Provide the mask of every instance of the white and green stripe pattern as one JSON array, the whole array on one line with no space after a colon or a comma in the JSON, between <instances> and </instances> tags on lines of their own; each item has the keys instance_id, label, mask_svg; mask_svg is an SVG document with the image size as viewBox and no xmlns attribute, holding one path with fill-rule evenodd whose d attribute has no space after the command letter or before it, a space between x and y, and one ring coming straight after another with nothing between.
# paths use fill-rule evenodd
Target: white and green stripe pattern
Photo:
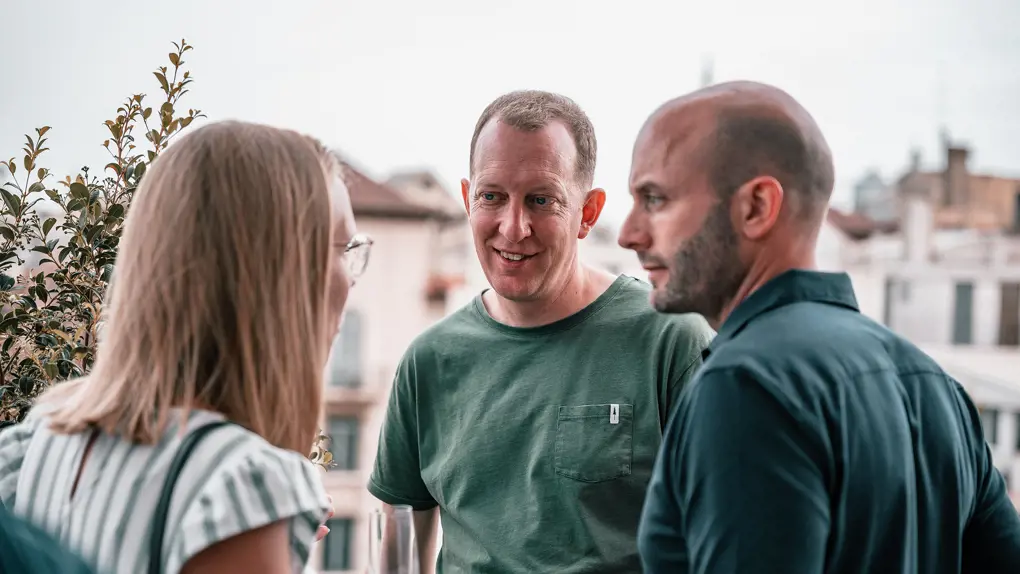
<instances>
[{"instance_id":1,"label":"white and green stripe pattern","mask_svg":"<svg viewBox=\"0 0 1020 574\"><path fill-rule=\"evenodd\" d=\"M72 501L69 492L90 434L56 435L47 429L44 415L0 432L0 503L60 538L67 546L81 554L101 574L135 574L146 570L152 517L168 468L180 442L176 420L156 446L135 445L104 433L98 436ZM226 425L207 434L193 452L179 477L169 511L163 554L166 574L177 574L185 561L210 545L245 531L284 519L289 521L294 572L301 572L308 560L317 527L324 520L329 504L317 469L300 454L273 447L257 435L235 425ZM187 424L188 431L222 418L219 414L201 411L192 413Z\"/></svg>"}]
</instances>

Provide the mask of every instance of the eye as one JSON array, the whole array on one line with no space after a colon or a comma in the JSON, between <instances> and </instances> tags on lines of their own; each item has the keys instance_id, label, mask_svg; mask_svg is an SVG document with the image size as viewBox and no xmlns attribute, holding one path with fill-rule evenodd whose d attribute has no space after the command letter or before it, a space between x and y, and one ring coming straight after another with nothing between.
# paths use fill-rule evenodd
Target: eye
<instances>
[{"instance_id":1,"label":"eye","mask_svg":"<svg viewBox=\"0 0 1020 574\"><path fill-rule=\"evenodd\" d=\"M553 205L556 200L552 198L547 196L534 196L529 199L537 206L540 207L549 207Z\"/></svg>"},{"instance_id":2,"label":"eye","mask_svg":"<svg viewBox=\"0 0 1020 574\"><path fill-rule=\"evenodd\" d=\"M480 194L480 198L484 200L485 201L494 201L496 197L495 193L489 192L484 192Z\"/></svg>"},{"instance_id":3,"label":"eye","mask_svg":"<svg viewBox=\"0 0 1020 574\"><path fill-rule=\"evenodd\" d=\"M643 207L650 210L660 206L663 201L664 201L664 197L662 196L650 193L644 193L641 197Z\"/></svg>"}]
</instances>

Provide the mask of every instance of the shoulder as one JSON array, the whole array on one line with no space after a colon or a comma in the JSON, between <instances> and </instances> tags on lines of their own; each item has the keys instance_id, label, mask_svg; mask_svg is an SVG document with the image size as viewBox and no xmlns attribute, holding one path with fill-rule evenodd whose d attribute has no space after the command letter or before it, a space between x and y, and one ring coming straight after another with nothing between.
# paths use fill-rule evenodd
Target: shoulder
<instances>
[{"instance_id":1,"label":"shoulder","mask_svg":"<svg viewBox=\"0 0 1020 574\"><path fill-rule=\"evenodd\" d=\"M183 472L175 490L175 497L181 492L192 492L182 502L184 508L177 513L171 508L171 516L180 516L175 528L164 543L168 571L176 571L190 558L216 543L244 532L281 521L288 522L291 540L291 553L295 563L302 565L307 561L317 528L324 521L330 505L318 469L301 454L272 446L259 436L239 427L229 425L211 433L202 446L206 463L195 469L191 481L186 481Z\"/></svg>"},{"instance_id":2,"label":"shoulder","mask_svg":"<svg viewBox=\"0 0 1020 574\"><path fill-rule=\"evenodd\" d=\"M475 340L481 335L487 332L484 320L479 316L477 296L466 304L452 313L444 317L421 332L410 342L401 359L402 364L410 363L453 351L465 350L465 343L471 340Z\"/></svg>"},{"instance_id":3,"label":"shoulder","mask_svg":"<svg viewBox=\"0 0 1020 574\"><path fill-rule=\"evenodd\" d=\"M654 309L650 302L651 289L650 285L634 277L622 275L623 282L616 295L607 306L605 315L615 320L629 320L657 330L673 332L701 342L711 340L715 333L702 316L695 314L679 314L663 313Z\"/></svg>"},{"instance_id":4,"label":"shoulder","mask_svg":"<svg viewBox=\"0 0 1020 574\"><path fill-rule=\"evenodd\" d=\"M31 444L45 418L41 416L31 414L23 422L6 426L0 430L0 505L10 506L13 502L18 480L19 472Z\"/></svg>"},{"instance_id":5,"label":"shoulder","mask_svg":"<svg viewBox=\"0 0 1020 574\"><path fill-rule=\"evenodd\" d=\"M643 347L653 351L658 350L693 361L700 358L702 350L709 346L716 333L701 315L663 313L654 309L649 301L651 285L630 276L622 276L625 280L616 295L600 313L599 328L606 328L632 341L640 341Z\"/></svg>"}]
</instances>

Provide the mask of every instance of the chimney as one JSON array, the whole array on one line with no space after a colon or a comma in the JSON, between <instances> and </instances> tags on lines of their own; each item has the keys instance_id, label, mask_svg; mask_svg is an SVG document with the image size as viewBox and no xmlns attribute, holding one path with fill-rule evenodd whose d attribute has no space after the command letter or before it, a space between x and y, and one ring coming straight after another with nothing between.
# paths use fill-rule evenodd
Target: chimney
<instances>
[{"instance_id":1,"label":"chimney","mask_svg":"<svg viewBox=\"0 0 1020 574\"><path fill-rule=\"evenodd\" d=\"M934 229L934 218L933 207L930 200L923 194L908 190L904 195L905 209L902 230L905 246L906 258L909 263L924 264L930 260Z\"/></svg>"},{"instance_id":2,"label":"chimney","mask_svg":"<svg viewBox=\"0 0 1020 574\"><path fill-rule=\"evenodd\" d=\"M921 153L920 149L916 148L911 149L910 158L910 173L916 173L920 171L922 159Z\"/></svg>"},{"instance_id":3,"label":"chimney","mask_svg":"<svg viewBox=\"0 0 1020 574\"><path fill-rule=\"evenodd\" d=\"M969 184L969 177L967 165L969 151L966 147L947 145L946 151L947 155L944 177L944 192L943 197L946 205L955 206L962 206L967 205L969 198L968 188Z\"/></svg>"}]
</instances>

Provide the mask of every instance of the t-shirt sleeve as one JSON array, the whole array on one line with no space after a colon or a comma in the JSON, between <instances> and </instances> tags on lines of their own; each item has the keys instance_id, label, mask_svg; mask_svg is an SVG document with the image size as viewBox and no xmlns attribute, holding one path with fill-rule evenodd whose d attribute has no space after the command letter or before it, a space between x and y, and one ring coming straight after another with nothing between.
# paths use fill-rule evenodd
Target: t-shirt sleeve
<instances>
[{"instance_id":1,"label":"t-shirt sleeve","mask_svg":"<svg viewBox=\"0 0 1020 574\"><path fill-rule=\"evenodd\" d=\"M325 521L329 508L329 501L318 471L311 462L297 453L276 448L266 444L260 444L249 452L230 457L214 470L185 509L172 538L166 541L167 571L176 572L191 558L212 545L242 533L280 521L288 523L293 572L301 572L307 563L318 527Z\"/></svg>"},{"instance_id":2,"label":"t-shirt sleeve","mask_svg":"<svg viewBox=\"0 0 1020 574\"><path fill-rule=\"evenodd\" d=\"M14 509L17 486L21 467L30 443L37 420L29 419L24 422L7 427L0 431L0 504L9 510Z\"/></svg>"},{"instance_id":3,"label":"t-shirt sleeve","mask_svg":"<svg viewBox=\"0 0 1020 574\"><path fill-rule=\"evenodd\" d=\"M418 400L415 361L412 349L402 360L395 377L379 439L376 460L368 485L369 492L384 503L392 505L409 505L416 510L427 510L438 506L422 479L419 451Z\"/></svg>"},{"instance_id":4,"label":"t-shirt sleeve","mask_svg":"<svg viewBox=\"0 0 1020 574\"><path fill-rule=\"evenodd\" d=\"M717 370L703 373L681 400L669 440L675 499L681 509L679 527L684 533L692 573L736 573L749 574L775 572L778 563L786 574L816 573L824 570L829 522L829 501L823 474L824 447L815 435L773 394L750 374L737 370Z\"/></svg>"},{"instance_id":5,"label":"t-shirt sleeve","mask_svg":"<svg viewBox=\"0 0 1020 574\"><path fill-rule=\"evenodd\" d=\"M716 333L700 315L690 315L682 317L680 336L682 340L677 344L676 355L676 363L679 368L679 375L669 382L667 401L667 415L664 422L668 422L680 401L680 396L694 377L703 362L702 353L710 344Z\"/></svg>"}]
</instances>

